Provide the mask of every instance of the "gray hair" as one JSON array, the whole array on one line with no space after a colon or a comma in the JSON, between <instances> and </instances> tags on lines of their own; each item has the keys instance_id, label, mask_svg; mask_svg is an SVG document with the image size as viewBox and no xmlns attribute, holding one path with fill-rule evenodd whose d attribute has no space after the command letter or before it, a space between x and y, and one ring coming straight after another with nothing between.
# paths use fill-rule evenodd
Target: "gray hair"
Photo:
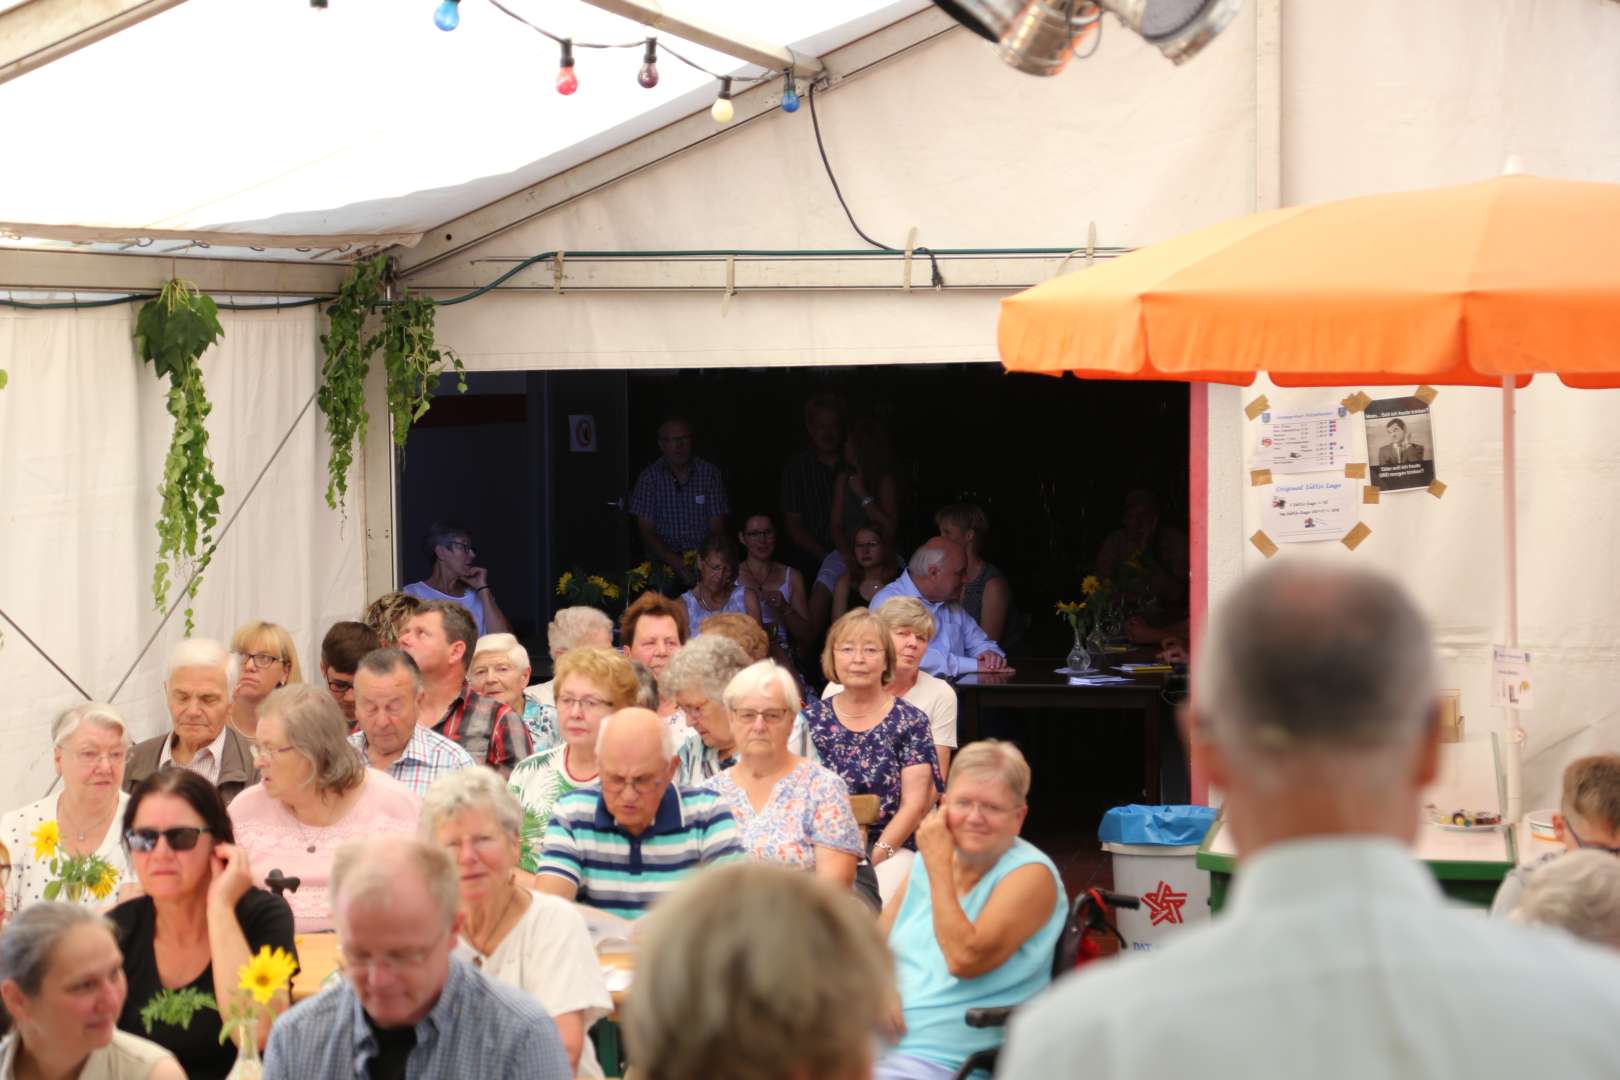
<instances>
[{"instance_id":1,"label":"gray hair","mask_svg":"<svg viewBox=\"0 0 1620 1080\"><path fill-rule=\"evenodd\" d=\"M519 642L515 635L508 633L496 633L482 636L476 642L469 658L469 667L473 658L482 653L489 652L504 653L515 666L526 669L532 669L528 652Z\"/></svg>"},{"instance_id":2,"label":"gray hair","mask_svg":"<svg viewBox=\"0 0 1620 1080\"><path fill-rule=\"evenodd\" d=\"M790 711L798 712L803 705L796 680L787 669L770 660L763 660L749 666L737 674L726 687L723 694L723 702L728 711L733 711L744 697L776 695Z\"/></svg>"},{"instance_id":3,"label":"gray hair","mask_svg":"<svg viewBox=\"0 0 1620 1080\"><path fill-rule=\"evenodd\" d=\"M333 857L329 891L331 908L335 911L344 899L388 900L397 893L402 867L412 870L441 910L444 928L453 925L460 903L458 874L453 858L443 847L420 838L394 834L385 836L356 838L343 843Z\"/></svg>"},{"instance_id":4,"label":"gray hair","mask_svg":"<svg viewBox=\"0 0 1620 1080\"><path fill-rule=\"evenodd\" d=\"M876 611L877 617L891 634L897 629L908 629L927 641L932 641L936 631L936 622L929 610L918 598L910 596L895 596L884 602Z\"/></svg>"},{"instance_id":5,"label":"gray hair","mask_svg":"<svg viewBox=\"0 0 1620 1080\"><path fill-rule=\"evenodd\" d=\"M514 838L520 838L524 814L523 808L502 778L486 765L444 774L433 782L423 799L420 821L420 834L431 842L440 826L456 814L470 810L490 813L502 830Z\"/></svg>"},{"instance_id":6,"label":"gray hair","mask_svg":"<svg viewBox=\"0 0 1620 1080\"><path fill-rule=\"evenodd\" d=\"M364 780L366 765L358 750L348 741L348 724L338 704L325 689L301 683L281 687L266 697L259 710L260 724L267 716L282 720L288 745L312 764L313 771L310 783L318 792L337 794L357 788Z\"/></svg>"},{"instance_id":7,"label":"gray hair","mask_svg":"<svg viewBox=\"0 0 1620 1080\"><path fill-rule=\"evenodd\" d=\"M53 747L60 748L84 725L117 732L127 747L131 741L126 722L119 711L108 703L88 702L73 706L61 713L53 723L51 731Z\"/></svg>"},{"instance_id":8,"label":"gray hair","mask_svg":"<svg viewBox=\"0 0 1620 1080\"><path fill-rule=\"evenodd\" d=\"M958 779L971 775L989 776L1004 783L1022 806L1026 803L1031 782L1031 768L1016 744L998 739L984 739L970 743L954 754L951 760L947 791Z\"/></svg>"},{"instance_id":9,"label":"gray hair","mask_svg":"<svg viewBox=\"0 0 1620 1080\"><path fill-rule=\"evenodd\" d=\"M1281 756L1328 752L1340 754L1410 748L1432 723L1437 691L1434 659L1428 623L1405 592L1391 579L1368 571L1311 564L1284 564L1261 571L1244 582L1215 614L1201 661L1195 670L1193 709L1201 731L1213 740L1235 748Z\"/></svg>"},{"instance_id":10,"label":"gray hair","mask_svg":"<svg viewBox=\"0 0 1620 1080\"><path fill-rule=\"evenodd\" d=\"M624 1005L625 1033L633 1060L656 1063L650 1074L657 1080L711 1080L715 1078L852 1075L866 1060L874 1022L895 996L893 962L876 921L847 890L836 890L810 875L773 865L733 864L693 874L647 916L638 951L636 991Z\"/></svg>"},{"instance_id":11,"label":"gray hair","mask_svg":"<svg viewBox=\"0 0 1620 1080\"><path fill-rule=\"evenodd\" d=\"M563 608L556 613L548 627L547 634L549 652L553 659L577 647L596 634L605 634L609 648L612 642L613 623L610 617L594 607L580 605Z\"/></svg>"},{"instance_id":12,"label":"gray hair","mask_svg":"<svg viewBox=\"0 0 1620 1080\"><path fill-rule=\"evenodd\" d=\"M639 685L635 706L656 711L660 703L659 685L656 677L648 667L638 661L629 661Z\"/></svg>"},{"instance_id":13,"label":"gray hair","mask_svg":"<svg viewBox=\"0 0 1620 1080\"><path fill-rule=\"evenodd\" d=\"M113 923L93 910L76 904L40 902L28 905L10 918L0 939L0 981L13 981L26 996L33 997L39 993L55 949L64 936L83 925L98 926L115 936Z\"/></svg>"},{"instance_id":14,"label":"gray hair","mask_svg":"<svg viewBox=\"0 0 1620 1080\"><path fill-rule=\"evenodd\" d=\"M198 667L207 667L219 669L226 679L226 699L234 699L240 671L237 655L215 640L201 638L191 638L180 641L170 652L166 668L165 685L171 682L175 673L183 668Z\"/></svg>"},{"instance_id":15,"label":"gray hair","mask_svg":"<svg viewBox=\"0 0 1620 1080\"><path fill-rule=\"evenodd\" d=\"M691 639L674 653L660 681L661 690L666 697L672 697L684 690L696 689L710 700L720 700L727 686L738 673L749 666L749 657L735 641L718 635L700 635Z\"/></svg>"},{"instance_id":16,"label":"gray hair","mask_svg":"<svg viewBox=\"0 0 1620 1080\"><path fill-rule=\"evenodd\" d=\"M1518 921L1559 927L1584 940L1612 947L1620 947L1620 858L1603 851L1577 850L1566 853L1537 869L1529 878L1513 916Z\"/></svg>"},{"instance_id":17,"label":"gray hair","mask_svg":"<svg viewBox=\"0 0 1620 1080\"><path fill-rule=\"evenodd\" d=\"M668 721L662 721L659 725L661 753L666 760L675 757L679 752L682 737ZM616 711L603 717L600 724L596 740L596 751L599 758L612 720L619 713ZM636 706L642 709L646 706Z\"/></svg>"},{"instance_id":18,"label":"gray hair","mask_svg":"<svg viewBox=\"0 0 1620 1080\"><path fill-rule=\"evenodd\" d=\"M423 689L423 682L420 670L413 658L402 649L395 647L385 647L370 651L362 657L357 666L355 674L357 675L362 671L375 676L386 677L403 668L409 672L416 692L420 694Z\"/></svg>"},{"instance_id":19,"label":"gray hair","mask_svg":"<svg viewBox=\"0 0 1620 1080\"><path fill-rule=\"evenodd\" d=\"M908 569L913 580L926 576L945 562L948 552L944 546L924 544L913 553L909 561Z\"/></svg>"}]
</instances>

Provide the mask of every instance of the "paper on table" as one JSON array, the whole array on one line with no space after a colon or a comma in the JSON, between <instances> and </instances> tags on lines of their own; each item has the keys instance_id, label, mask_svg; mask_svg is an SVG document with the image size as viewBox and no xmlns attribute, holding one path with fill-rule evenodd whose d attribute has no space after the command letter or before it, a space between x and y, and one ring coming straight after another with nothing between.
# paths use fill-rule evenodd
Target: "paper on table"
<instances>
[{"instance_id":1,"label":"paper on table","mask_svg":"<svg viewBox=\"0 0 1620 1080\"><path fill-rule=\"evenodd\" d=\"M638 923L578 903L575 908L584 917L593 947L599 954L632 952L638 930Z\"/></svg>"}]
</instances>

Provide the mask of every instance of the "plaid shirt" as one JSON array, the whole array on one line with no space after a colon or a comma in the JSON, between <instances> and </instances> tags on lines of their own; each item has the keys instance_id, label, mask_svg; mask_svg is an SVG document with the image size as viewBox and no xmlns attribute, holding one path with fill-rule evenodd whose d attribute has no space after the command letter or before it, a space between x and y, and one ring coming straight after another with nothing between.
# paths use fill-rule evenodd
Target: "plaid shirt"
<instances>
[{"instance_id":1,"label":"plaid shirt","mask_svg":"<svg viewBox=\"0 0 1620 1080\"><path fill-rule=\"evenodd\" d=\"M419 797L424 797L434 781L443 775L473 767L476 763L468 752L459 745L434 731L417 725L411 738L400 755L388 768L389 774L409 787ZM349 740L363 755L367 755L367 742L363 731L356 731Z\"/></svg>"},{"instance_id":2,"label":"plaid shirt","mask_svg":"<svg viewBox=\"0 0 1620 1080\"><path fill-rule=\"evenodd\" d=\"M822 547L832 549L830 519L837 474L837 467L824 464L812 449L806 449L790 460L782 471L780 496L783 511L800 515L805 528Z\"/></svg>"},{"instance_id":3,"label":"plaid shirt","mask_svg":"<svg viewBox=\"0 0 1620 1080\"><path fill-rule=\"evenodd\" d=\"M710 534L710 519L730 513L727 495L718 467L700 458L694 456L689 463L689 475L684 483L677 481L667 462L661 458L645 468L638 477L630 499L629 512L636 517L649 520L658 538L677 553L697 549Z\"/></svg>"},{"instance_id":4,"label":"plaid shirt","mask_svg":"<svg viewBox=\"0 0 1620 1080\"><path fill-rule=\"evenodd\" d=\"M571 1080L573 1075L557 1029L542 1006L522 990L483 976L462 960L451 957L446 983L430 1013L415 1025L416 1042L408 1057L407 1076L422 1078L467 1077L521 1077L525 1080ZM355 993L346 981L294 1006L276 1021L264 1053L263 1080L300 1080L347 1077L366 1080L381 1049Z\"/></svg>"},{"instance_id":5,"label":"plaid shirt","mask_svg":"<svg viewBox=\"0 0 1620 1080\"><path fill-rule=\"evenodd\" d=\"M532 740L522 718L497 699L478 694L470 689L470 684L464 683L462 691L450 704L441 720L431 730L463 746L476 762L486 763L504 777L509 776L513 766L533 753Z\"/></svg>"}]
</instances>

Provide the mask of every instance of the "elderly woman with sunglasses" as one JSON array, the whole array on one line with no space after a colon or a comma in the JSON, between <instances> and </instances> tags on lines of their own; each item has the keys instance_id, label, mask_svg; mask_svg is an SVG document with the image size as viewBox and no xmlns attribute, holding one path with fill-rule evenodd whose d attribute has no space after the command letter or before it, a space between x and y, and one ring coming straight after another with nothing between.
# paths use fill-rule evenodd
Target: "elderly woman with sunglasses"
<instances>
[{"instance_id":1,"label":"elderly woman with sunglasses","mask_svg":"<svg viewBox=\"0 0 1620 1080\"><path fill-rule=\"evenodd\" d=\"M407 785L384 772L369 768L348 739L348 726L339 707L325 690L299 683L271 693L260 710L258 736L253 749L262 781L238 795L228 810L241 847L251 857L257 882L275 869L302 882L288 897L301 933L332 930L328 890L333 858L345 840L388 833L411 834L417 830L421 801Z\"/></svg>"},{"instance_id":2,"label":"elderly woman with sunglasses","mask_svg":"<svg viewBox=\"0 0 1620 1080\"><path fill-rule=\"evenodd\" d=\"M100 907L113 901L113 892L127 884L129 872L117 822L129 799L121 792L129 744L125 722L116 708L108 704L84 703L64 711L52 725L54 768L63 781L61 791L6 814L0 821L0 840L13 854L12 881L6 895L10 911L43 899L51 879L50 862L61 851L70 856L96 855L106 860L113 870L112 878L74 898L63 895L52 897Z\"/></svg>"},{"instance_id":3,"label":"elderly woman with sunglasses","mask_svg":"<svg viewBox=\"0 0 1620 1080\"><path fill-rule=\"evenodd\" d=\"M235 1063L235 1048L220 1041L221 1021L216 1011L200 1008L185 1027L158 1021L147 1034L140 1012L160 991L188 989L217 996L229 994L237 985L239 968L262 947L294 952L294 919L285 900L253 886L254 873L244 850L236 845L232 821L214 785L190 770L170 768L145 779L130 795L122 823L124 840L144 895L116 906L109 915L117 930L128 994L117 1024L122 1030L149 1038L173 1053L192 1080L226 1077ZM266 1024L257 1033L261 1049L269 1031ZM272 1002L277 1013L288 1005L285 999Z\"/></svg>"}]
</instances>

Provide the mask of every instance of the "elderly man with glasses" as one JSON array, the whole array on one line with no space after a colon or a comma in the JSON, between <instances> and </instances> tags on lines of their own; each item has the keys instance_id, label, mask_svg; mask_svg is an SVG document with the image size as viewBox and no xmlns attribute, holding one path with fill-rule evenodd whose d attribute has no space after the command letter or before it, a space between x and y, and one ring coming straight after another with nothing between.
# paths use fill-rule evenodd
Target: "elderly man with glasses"
<instances>
[{"instance_id":1,"label":"elderly man with glasses","mask_svg":"<svg viewBox=\"0 0 1620 1080\"><path fill-rule=\"evenodd\" d=\"M598 731L599 788L577 790L558 799L546 836L535 888L628 919L638 919L651 905L702 866L744 859L734 818L715 791L677 787L672 783L678 767L676 733L651 710L629 707L604 718Z\"/></svg>"},{"instance_id":2,"label":"elderly man with glasses","mask_svg":"<svg viewBox=\"0 0 1620 1080\"><path fill-rule=\"evenodd\" d=\"M134 745L123 778L123 791L131 792L140 781L164 768L179 767L189 769L213 783L226 803L259 779L248 740L227 724L238 675L238 658L217 642L206 639L191 639L180 642L170 655L165 683L165 695L173 730Z\"/></svg>"}]
</instances>

